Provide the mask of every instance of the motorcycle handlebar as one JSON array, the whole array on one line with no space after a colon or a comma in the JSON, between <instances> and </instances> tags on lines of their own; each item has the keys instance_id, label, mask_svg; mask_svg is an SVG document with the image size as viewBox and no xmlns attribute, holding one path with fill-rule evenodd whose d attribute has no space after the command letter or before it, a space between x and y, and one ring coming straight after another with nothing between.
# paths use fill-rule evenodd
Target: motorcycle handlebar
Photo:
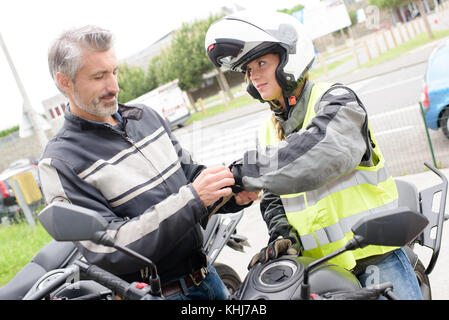
<instances>
[{"instance_id":1,"label":"motorcycle handlebar","mask_svg":"<svg viewBox=\"0 0 449 320\"><path fill-rule=\"evenodd\" d=\"M86 270L84 270L87 277L115 291L119 296L123 298L127 298L128 290L131 284L114 275L94 265L90 265Z\"/></svg>"},{"instance_id":2,"label":"motorcycle handlebar","mask_svg":"<svg viewBox=\"0 0 449 320\"><path fill-rule=\"evenodd\" d=\"M99 283L112 290L119 296L123 299L132 300L157 300L161 299L160 294L154 293L155 288L152 288L152 285L141 287L135 286L136 283L129 283L125 281L111 273L99 267L77 260L75 263L82 271L86 276L86 277Z\"/></svg>"}]
</instances>

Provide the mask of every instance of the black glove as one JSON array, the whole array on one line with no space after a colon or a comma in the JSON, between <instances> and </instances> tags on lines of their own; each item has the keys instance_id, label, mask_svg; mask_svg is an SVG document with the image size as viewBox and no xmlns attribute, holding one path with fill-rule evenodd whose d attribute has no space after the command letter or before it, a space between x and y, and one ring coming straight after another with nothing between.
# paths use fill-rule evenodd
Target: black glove
<instances>
[{"instance_id":1,"label":"black glove","mask_svg":"<svg viewBox=\"0 0 449 320\"><path fill-rule=\"evenodd\" d=\"M231 186L231 188L234 194L236 194L240 192L245 190L243 186L241 170L241 168L243 164L243 161L244 160L240 159L235 161L230 165L229 164L229 168L233 174L235 182L235 184Z\"/></svg>"},{"instance_id":2,"label":"black glove","mask_svg":"<svg viewBox=\"0 0 449 320\"><path fill-rule=\"evenodd\" d=\"M259 262L263 264L269 260L277 259L278 257L286 254L289 255L298 255L298 251L292 247L294 239L292 238L285 238L279 237L279 238L271 242L264 248L260 250L260 252L254 255L247 268L250 269Z\"/></svg>"}]
</instances>

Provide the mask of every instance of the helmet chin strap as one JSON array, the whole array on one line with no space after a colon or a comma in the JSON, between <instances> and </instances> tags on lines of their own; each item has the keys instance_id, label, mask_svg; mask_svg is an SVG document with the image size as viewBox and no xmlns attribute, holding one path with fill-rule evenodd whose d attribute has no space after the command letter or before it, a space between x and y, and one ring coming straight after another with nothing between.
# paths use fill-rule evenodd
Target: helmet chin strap
<instances>
[{"instance_id":1,"label":"helmet chin strap","mask_svg":"<svg viewBox=\"0 0 449 320\"><path fill-rule=\"evenodd\" d=\"M302 77L298 82L298 83L297 87L292 91L294 92L287 93L283 93L286 107L291 107L295 106L303 93L303 89L306 82L306 77ZM296 91L298 90L299 87L301 89L299 93L297 95Z\"/></svg>"}]
</instances>

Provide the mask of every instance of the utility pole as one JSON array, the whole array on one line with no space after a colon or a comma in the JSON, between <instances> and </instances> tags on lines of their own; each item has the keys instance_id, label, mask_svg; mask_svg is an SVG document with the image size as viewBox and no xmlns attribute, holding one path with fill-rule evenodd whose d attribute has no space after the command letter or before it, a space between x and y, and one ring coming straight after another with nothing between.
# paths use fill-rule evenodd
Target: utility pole
<instances>
[{"instance_id":1,"label":"utility pole","mask_svg":"<svg viewBox=\"0 0 449 320\"><path fill-rule=\"evenodd\" d=\"M0 32L0 45L4 52L9 65L14 76L18 87L23 98L23 117L28 115L29 120L34 131L37 135L40 146L42 151L43 151L48 141L47 137L46 137L45 133L40 125L38 117L41 117L37 113L32 107L29 99L27 95L24 87L19 76L11 58L1 34Z\"/></svg>"}]
</instances>

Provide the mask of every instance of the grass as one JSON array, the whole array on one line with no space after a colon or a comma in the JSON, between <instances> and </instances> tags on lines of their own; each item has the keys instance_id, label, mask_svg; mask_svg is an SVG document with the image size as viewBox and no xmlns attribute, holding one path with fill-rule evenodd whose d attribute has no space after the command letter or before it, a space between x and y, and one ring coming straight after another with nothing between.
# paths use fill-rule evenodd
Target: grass
<instances>
[{"instance_id":1,"label":"grass","mask_svg":"<svg viewBox=\"0 0 449 320\"><path fill-rule=\"evenodd\" d=\"M336 68L344 63L354 58L352 57L354 56L350 55L339 60L334 62L327 65L327 70L330 71ZM323 67L320 67L309 71L309 75L311 80L316 79L324 75L324 71Z\"/></svg>"},{"instance_id":2,"label":"grass","mask_svg":"<svg viewBox=\"0 0 449 320\"><path fill-rule=\"evenodd\" d=\"M211 96L204 99L203 100L204 105L206 105L212 102L216 101L221 100L221 98L220 94L216 94L216 95ZM242 86L239 85L239 86L234 87L230 89L231 93L234 94L235 94L242 90Z\"/></svg>"},{"instance_id":3,"label":"grass","mask_svg":"<svg viewBox=\"0 0 449 320\"><path fill-rule=\"evenodd\" d=\"M35 256L38 251L52 239L42 226L37 222L35 227L31 227L25 222L6 226L0 225L0 286L4 285L12 279L26 264L30 262L31 258Z\"/></svg>"},{"instance_id":4,"label":"grass","mask_svg":"<svg viewBox=\"0 0 449 320\"><path fill-rule=\"evenodd\" d=\"M195 121L204 119L215 115L224 112L247 105L252 102L257 101L250 97L246 93L230 101L228 107L223 103L207 108L205 114L201 111L193 113L191 117L185 122L185 126L186 125Z\"/></svg>"},{"instance_id":5,"label":"grass","mask_svg":"<svg viewBox=\"0 0 449 320\"><path fill-rule=\"evenodd\" d=\"M361 69L370 67L396 58L405 53L432 42L449 36L449 30L439 30L437 31L433 31L434 38L430 39L427 33L425 32L404 43L403 43L392 49L386 52L357 68L357 69Z\"/></svg>"}]
</instances>

